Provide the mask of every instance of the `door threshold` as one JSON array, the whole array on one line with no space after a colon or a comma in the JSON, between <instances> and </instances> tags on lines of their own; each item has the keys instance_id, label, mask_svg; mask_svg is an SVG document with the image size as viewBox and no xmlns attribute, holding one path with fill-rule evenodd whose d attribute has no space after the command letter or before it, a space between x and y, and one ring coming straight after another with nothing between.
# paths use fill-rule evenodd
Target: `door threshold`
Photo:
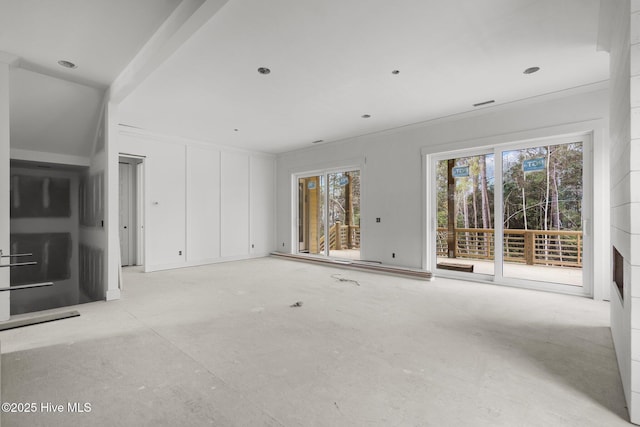
<instances>
[{"instance_id":1,"label":"door threshold","mask_svg":"<svg viewBox=\"0 0 640 427\"><path fill-rule=\"evenodd\" d=\"M318 256L286 253L280 252L272 252L271 256L289 259L299 261L307 262L337 267L355 269L364 271L395 275L422 280L429 281L433 279L432 273L426 270L372 263L371 261L362 261L342 259L337 259L327 258L323 256Z\"/></svg>"}]
</instances>

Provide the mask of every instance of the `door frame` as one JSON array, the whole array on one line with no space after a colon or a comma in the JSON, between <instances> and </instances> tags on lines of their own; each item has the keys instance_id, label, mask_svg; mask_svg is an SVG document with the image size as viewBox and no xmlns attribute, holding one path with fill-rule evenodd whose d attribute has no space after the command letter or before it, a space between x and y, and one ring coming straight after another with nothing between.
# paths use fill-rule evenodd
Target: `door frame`
<instances>
[{"instance_id":1,"label":"door frame","mask_svg":"<svg viewBox=\"0 0 640 427\"><path fill-rule=\"evenodd\" d=\"M307 233L306 228L306 224L302 223L300 219L301 217L305 217L306 204L299 205L301 204L299 202L298 208L297 221L298 229L297 233L298 237L297 246L297 251L306 250L307 245L306 236L304 240L300 240L300 234L306 235ZM303 188L300 182L298 184L298 200L300 197L301 192L303 192ZM305 248L301 248L302 245Z\"/></svg>"},{"instance_id":2,"label":"door frame","mask_svg":"<svg viewBox=\"0 0 640 427\"><path fill-rule=\"evenodd\" d=\"M125 215L127 219L127 248L126 258L121 248L120 252L120 266L131 266L136 265L137 251L136 239L134 237L135 230L137 229L133 216L134 206L136 199L134 192L132 164L119 158L119 204L124 200L122 192L125 186L127 193L126 201L127 205ZM126 185L122 186L123 172L126 172ZM119 236L123 232L122 227L122 222L119 220ZM120 238L120 246L122 249L122 238ZM123 206L120 206L120 212ZM122 214L119 214L120 219Z\"/></svg>"},{"instance_id":3,"label":"door frame","mask_svg":"<svg viewBox=\"0 0 640 427\"><path fill-rule=\"evenodd\" d=\"M136 250L137 248L136 259L137 265L145 266L145 235L144 231L145 225L145 202L144 204L145 196L145 158L140 158L135 170L136 178Z\"/></svg>"},{"instance_id":4,"label":"door frame","mask_svg":"<svg viewBox=\"0 0 640 427\"><path fill-rule=\"evenodd\" d=\"M145 175L147 158L143 156L126 153L118 153L118 164L124 163L129 165L129 174L130 178L129 193L129 217L135 224L135 230L130 230L129 235L129 259L135 261L128 266L146 266L146 256L145 245L146 239L145 226L146 222L145 201L146 194ZM120 200L120 195L118 190L118 205ZM135 180L135 185L133 185L133 177ZM118 173L118 180L121 178ZM132 246L135 247L132 253ZM131 242L136 242L133 246ZM119 239L120 233L117 234ZM117 247L120 248L119 242ZM135 214L131 213L135 210ZM120 263L122 266L122 259Z\"/></svg>"},{"instance_id":5,"label":"door frame","mask_svg":"<svg viewBox=\"0 0 640 427\"><path fill-rule=\"evenodd\" d=\"M360 175L360 230L361 234L360 241L360 247L361 251L365 240L362 236L364 235L363 230L364 217L362 208L364 204L365 194L363 189L364 175L364 168L366 161L361 162L347 163L343 165L318 168L311 170L307 170L291 173L292 203L292 219L291 224L292 228L291 243L291 254L315 257L319 256L329 258L329 245L325 245L324 253L315 254L303 253L299 253L299 246L298 225L301 220L299 217L299 179L319 176L323 176L328 187L328 176L333 173L358 171ZM328 208L328 188L326 188L324 198L325 208ZM324 225L326 234L328 231L328 215L325 215Z\"/></svg>"},{"instance_id":6,"label":"door frame","mask_svg":"<svg viewBox=\"0 0 640 427\"><path fill-rule=\"evenodd\" d=\"M590 297L594 297L593 268L594 253L593 238L593 215L594 211L593 200L594 177L593 162L593 132L587 131L555 136L549 136L491 144L475 148L468 148L424 154L424 161L426 197L426 223L425 244L426 252L425 267L439 277L446 277L516 287ZM583 283L581 287L559 283L545 282L508 277L503 277L503 201L502 156L503 152L547 145L559 145L579 141L583 143L583 190L582 213L583 245L583 264L582 271ZM437 255L436 244L437 229L436 180L437 161L454 158L485 154L489 152L494 154L494 218L501 218L494 222L494 276L443 270L436 270Z\"/></svg>"},{"instance_id":7,"label":"door frame","mask_svg":"<svg viewBox=\"0 0 640 427\"><path fill-rule=\"evenodd\" d=\"M430 196L429 205L432 209L436 209L435 213L431 211L428 211L431 227L426 227L428 236L429 253L431 254L429 265L427 269L438 275L465 278L468 280L476 280L493 282L497 268L496 260L494 258L494 275L490 275L478 273L457 272L449 270L437 270L437 187L435 183L437 175L437 163L443 160L455 159L459 158L495 154L495 150L490 148L482 147L484 148L472 148L447 152L439 153L431 155L429 163L430 167L429 184L433 190L426 193ZM494 256L498 257L497 240L498 242L497 231L494 223ZM495 219L497 205L494 194L493 212ZM494 180L494 186L496 185Z\"/></svg>"}]
</instances>

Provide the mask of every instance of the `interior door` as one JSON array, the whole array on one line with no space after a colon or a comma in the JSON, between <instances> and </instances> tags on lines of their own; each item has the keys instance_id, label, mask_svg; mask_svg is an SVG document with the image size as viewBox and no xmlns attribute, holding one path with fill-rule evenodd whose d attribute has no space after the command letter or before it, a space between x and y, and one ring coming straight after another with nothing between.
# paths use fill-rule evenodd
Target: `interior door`
<instances>
[{"instance_id":1,"label":"interior door","mask_svg":"<svg viewBox=\"0 0 640 427\"><path fill-rule=\"evenodd\" d=\"M130 228L130 190L131 168L129 164L125 163L119 163L119 221L120 225L119 230L121 257L121 265L126 266L130 265L130 245L129 245L131 229Z\"/></svg>"}]
</instances>

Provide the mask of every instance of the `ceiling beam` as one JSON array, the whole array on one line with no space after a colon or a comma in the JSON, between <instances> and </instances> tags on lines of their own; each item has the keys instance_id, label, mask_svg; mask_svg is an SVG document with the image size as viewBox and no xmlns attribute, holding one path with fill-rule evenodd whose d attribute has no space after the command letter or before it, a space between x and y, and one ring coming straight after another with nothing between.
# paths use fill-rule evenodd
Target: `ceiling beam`
<instances>
[{"instance_id":1,"label":"ceiling beam","mask_svg":"<svg viewBox=\"0 0 640 427\"><path fill-rule=\"evenodd\" d=\"M134 58L114 81L109 90L109 101L116 104L121 102L129 95L167 59L176 51L199 29L207 22L226 4L229 0L183 0Z\"/></svg>"}]
</instances>

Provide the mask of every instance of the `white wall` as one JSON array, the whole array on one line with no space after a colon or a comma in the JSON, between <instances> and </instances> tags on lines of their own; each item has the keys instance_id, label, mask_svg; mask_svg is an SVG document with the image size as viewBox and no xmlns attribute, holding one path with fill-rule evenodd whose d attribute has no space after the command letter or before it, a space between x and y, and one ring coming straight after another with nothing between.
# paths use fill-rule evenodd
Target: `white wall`
<instances>
[{"instance_id":1,"label":"white wall","mask_svg":"<svg viewBox=\"0 0 640 427\"><path fill-rule=\"evenodd\" d=\"M220 151L192 145L187 151L187 198L190 202L187 208L187 236L191 236L187 240L187 261L215 260L220 258L220 219L221 215L220 188ZM198 238L199 234L209 238Z\"/></svg>"},{"instance_id":2,"label":"white wall","mask_svg":"<svg viewBox=\"0 0 640 427\"><path fill-rule=\"evenodd\" d=\"M249 235L250 219L249 184L250 177L249 170L249 156L243 153L227 152L221 152L221 179L221 256L226 257L246 256L249 252Z\"/></svg>"},{"instance_id":3,"label":"white wall","mask_svg":"<svg viewBox=\"0 0 640 427\"><path fill-rule=\"evenodd\" d=\"M473 113L337 142L279 155L277 161L277 247L279 251L290 252L293 244L292 227L294 211L292 207L292 173L364 162L361 197L362 259L377 260L387 264L419 268L423 267L423 260L427 258L423 244L425 225L423 214L425 201L421 152L423 148L437 146L433 151L448 151L454 148L468 148L481 143L518 141L523 135L544 137L560 128L565 131L590 130L594 132L594 157L599 159L609 150L604 130L607 126L608 108L608 92L604 86L597 86L590 92L573 91L492 108ZM601 247L595 257L598 261L596 284L600 292L605 282L607 292L610 283L608 237L605 221L600 212L594 224ZM601 161L596 166L596 196L602 199L606 193L608 172ZM376 217L382 218L380 223L375 222ZM391 258L394 251L397 258ZM606 296L603 290L599 296Z\"/></svg>"},{"instance_id":4,"label":"white wall","mask_svg":"<svg viewBox=\"0 0 640 427\"><path fill-rule=\"evenodd\" d=\"M149 203L146 207L148 220L144 222L147 229L146 242L147 251L146 260L150 269L156 269L156 266L179 264L184 263L185 259L186 235L185 237L186 215L185 207L186 199L185 191L186 187L185 147L177 144L154 144L144 153L148 158L146 164L148 174L145 182Z\"/></svg>"},{"instance_id":5,"label":"white wall","mask_svg":"<svg viewBox=\"0 0 640 427\"><path fill-rule=\"evenodd\" d=\"M122 128L118 136L119 153L144 157L145 169L145 271L151 271L263 256L274 250L274 174L275 160L273 156L188 140L132 131Z\"/></svg>"},{"instance_id":6,"label":"white wall","mask_svg":"<svg viewBox=\"0 0 640 427\"><path fill-rule=\"evenodd\" d=\"M619 368L631 421L640 424L640 198L640 116L640 88L638 84L640 73L640 33L640 3L625 0L614 3L610 56L611 84L611 124L610 128L611 154L610 204L611 208L611 242L624 259L624 287L622 297L615 284L611 283L611 327Z\"/></svg>"},{"instance_id":7,"label":"white wall","mask_svg":"<svg viewBox=\"0 0 640 427\"><path fill-rule=\"evenodd\" d=\"M269 253L275 250L275 166L275 159L271 157L251 156L249 166L250 180L249 184L250 190L250 254L258 256Z\"/></svg>"}]
</instances>

